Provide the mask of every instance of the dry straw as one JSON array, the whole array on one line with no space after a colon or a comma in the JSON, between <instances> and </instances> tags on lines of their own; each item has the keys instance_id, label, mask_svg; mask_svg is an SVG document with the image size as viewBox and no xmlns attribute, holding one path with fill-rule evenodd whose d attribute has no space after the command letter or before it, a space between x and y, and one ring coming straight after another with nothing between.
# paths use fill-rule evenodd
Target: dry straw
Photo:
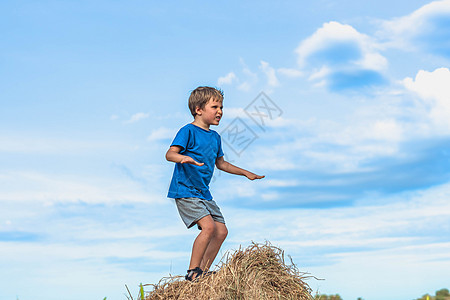
<instances>
[{"instance_id":1,"label":"dry straw","mask_svg":"<svg viewBox=\"0 0 450 300\"><path fill-rule=\"evenodd\" d=\"M300 272L291 259L289 264L285 264L284 251L267 243L263 244L254 243L245 249L240 249L226 255L220 262L220 267L215 274L205 276L194 282L185 281L182 276L164 278L157 284L151 284L153 290L145 298L146 300L191 299L225 300L236 299L244 300L277 299L288 299L311 300L311 288L302 280L313 277Z\"/></svg>"}]
</instances>

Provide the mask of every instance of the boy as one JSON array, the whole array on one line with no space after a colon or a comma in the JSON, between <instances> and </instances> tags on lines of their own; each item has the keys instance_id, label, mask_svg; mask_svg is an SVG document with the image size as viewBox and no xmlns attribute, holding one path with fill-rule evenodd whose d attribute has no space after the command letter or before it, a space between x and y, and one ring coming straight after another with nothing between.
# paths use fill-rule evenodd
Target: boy
<instances>
[{"instance_id":1,"label":"boy","mask_svg":"<svg viewBox=\"0 0 450 300\"><path fill-rule=\"evenodd\" d=\"M222 115L223 92L211 87L197 87L191 94L189 98L189 108L194 118L193 122L186 125L180 129L166 154L166 160L176 163L168 194L168 198L174 198L180 215L187 228L197 225L201 231L195 240L193 245L189 268L185 279L190 281L204 274L204 270L208 270L215 258L228 233L223 217L209 190L209 185L215 166L220 170L233 174L242 175L251 180L265 178L231 164L225 161L223 155L220 136L216 131L210 129L210 125L219 125Z\"/></svg>"}]
</instances>

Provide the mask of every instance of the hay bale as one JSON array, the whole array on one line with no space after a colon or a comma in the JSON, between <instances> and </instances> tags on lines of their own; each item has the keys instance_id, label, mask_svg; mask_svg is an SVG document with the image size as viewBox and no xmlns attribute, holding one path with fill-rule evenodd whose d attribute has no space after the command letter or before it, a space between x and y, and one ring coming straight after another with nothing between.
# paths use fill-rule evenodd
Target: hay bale
<instances>
[{"instance_id":1,"label":"hay bale","mask_svg":"<svg viewBox=\"0 0 450 300\"><path fill-rule=\"evenodd\" d=\"M302 280L312 277L300 272L294 264L286 265L284 257L284 252L280 249L269 244L258 244L254 243L247 248L237 250L223 258L217 273L203 277L195 282L184 281L184 277L180 276L163 278L158 284L150 285L154 288L145 298L146 300L191 299L208 299L219 300L240 299L244 300L265 299L290 299L309 300L313 299L310 287Z\"/></svg>"}]
</instances>

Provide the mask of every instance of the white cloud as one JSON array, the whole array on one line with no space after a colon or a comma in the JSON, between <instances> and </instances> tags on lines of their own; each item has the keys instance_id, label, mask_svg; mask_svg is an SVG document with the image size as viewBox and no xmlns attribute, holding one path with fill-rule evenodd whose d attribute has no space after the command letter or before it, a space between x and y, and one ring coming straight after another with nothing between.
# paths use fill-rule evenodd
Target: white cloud
<instances>
[{"instance_id":1,"label":"white cloud","mask_svg":"<svg viewBox=\"0 0 450 300\"><path fill-rule=\"evenodd\" d=\"M380 54L380 47L373 38L359 32L351 26L335 22L330 22L325 24L309 37L301 42L295 51L298 56L298 63L301 69L307 71L311 74L309 78L314 81L318 81L317 87L325 85L335 90L348 89L353 89L382 83L383 79L382 72L387 68L387 61L385 57Z\"/></svg>"},{"instance_id":2,"label":"white cloud","mask_svg":"<svg viewBox=\"0 0 450 300\"><path fill-rule=\"evenodd\" d=\"M272 215L272 222L266 225L278 224L283 228L291 229L280 235L277 239L287 244L292 243L299 246L308 246L341 247L369 245L373 246L382 244L383 248L394 248L405 245L398 237L402 237L411 244L420 244L425 242L427 235L423 236L423 230L428 229L431 233L436 229L438 233L447 229L440 227L450 215L450 202L446 200L450 195L450 182L418 192L407 192L398 194L385 199L358 199L371 204L340 208L330 208L326 210L314 210L292 209L280 210L278 215ZM242 224L240 215L248 213L240 208L228 218L233 218L233 223L238 227ZM255 217L251 220L266 220L265 215L274 213L270 211L252 211ZM295 232L313 237L307 241L295 238ZM261 236L256 238L261 238L271 230L261 228ZM441 241L449 239L441 237ZM248 225L244 220L244 227ZM242 241L247 237L243 236ZM321 222L316 222L319 218ZM409 232L409 236L404 234Z\"/></svg>"},{"instance_id":3,"label":"white cloud","mask_svg":"<svg viewBox=\"0 0 450 300\"><path fill-rule=\"evenodd\" d=\"M263 181L264 185L271 187L286 187L297 186L299 185L299 181L295 179L287 180L271 179L267 179Z\"/></svg>"},{"instance_id":4,"label":"white cloud","mask_svg":"<svg viewBox=\"0 0 450 300\"><path fill-rule=\"evenodd\" d=\"M153 130L147 138L148 141L155 141L168 139L172 139L174 136L176 132L176 130L169 128L164 127L160 127L160 128Z\"/></svg>"},{"instance_id":5,"label":"white cloud","mask_svg":"<svg viewBox=\"0 0 450 300\"><path fill-rule=\"evenodd\" d=\"M132 115L130 119L124 122L124 123L128 124L133 123L135 123L141 120L148 118L150 115L151 114L147 113L140 112L133 115Z\"/></svg>"},{"instance_id":6,"label":"white cloud","mask_svg":"<svg viewBox=\"0 0 450 300\"><path fill-rule=\"evenodd\" d=\"M241 71L236 74L236 72L230 72L224 76L220 77L217 81L218 86L225 85L230 85L235 84L238 90L247 92L251 90L259 81L257 72L253 72L246 64L244 60L241 57L240 62L242 67ZM266 74L267 77L271 76L270 74ZM267 72L270 73L270 69L267 70Z\"/></svg>"},{"instance_id":7,"label":"white cloud","mask_svg":"<svg viewBox=\"0 0 450 300\"><path fill-rule=\"evenodd\" d=\"M315 80L319 80L325 77L331 73L331 72L330 68L326 66L322 66L319 70L312 72L313 73L309 76L308 80L314 81Z\"/></svg>"},{"instance_id":8,"label":"white cloud","mask_svg":"<svg viewBox=\"0 0 450 300\"><path fill-rule=\"evenodd\" d=\"M275 71L278 73L287 77L291 78L295 78L303 76L303 72L300 71L300 70L289 68L279 68Z\"/></svg>"},{"instance_id":9,"label":"white cloud","mask_svg":"<svg viewBox=\"0 0 450 300\"><path fill-rule=\"evenodd\" d=\"M433 235L441 242L448 242L448 238L439 234L446 231L446 221L450 215L450 202L446 200L450 195L450 182L442 185L416 192L407 192L381 199L357 199L364 203L371 203L367 205L356 205L351 207L320 209L301 209L291 208L277 211L278 213L274 215L272 210L266 211L252 211L253 218L249 220L241 217L249 212L242 209L232 209L233 213L228 214L228 218L233 225L235 230L239 230L239 241L244 242L248 238L259 240L268 239L286 246L286 250L294 250L299 253L298 247L306 249L310 247L325 248L335 248L326 251L332 253L339 247L346 249L365 246L375 248L374 252L390 249L395 250L400 247L408 246L413 247L428 244L429 234ZM254 228L255 224L261 230L249 234L245 229L251 224ZM258 220L266 220L269 215L272 222L268 223ZM419 257L426 253L417 253ZM278 232L276 228L284 228Z\"/></svg>"},{"instance_id":10,"label":"white cloud","mask_svg":"<svg viewBox=\"0 0 450 300\"><path fill-rule=\"evenodd\" d=\"M401 125L394 119L386 119L388 120L384 120L376 121L371 131L372 135L374 138L386 141L398 141L402 140L403 134L403 129Z\"/></svg>"},{"instance_id":11,"label":"white cloud","mask_svg":"<svg viewBox=\"0 0 450 300\"><path fill-rule=\"evenodd\" d=\"M442 55L449 57L450 53L450 48L448 44L450 37L450 32L447 27L450 21L450 0L444 0L442 1L435 1L425 5L409 15L381 23L382 29L378 32L378 36L386 40L385 47L398 47L404 50L409 51L415 49L425 49L429 52Z\"/></svg>"},{"instance_id":12,"label":"white cloud","mask_svg":"<svg viewBox=\"0 0 450 300\"><path fill-rule=\"evenodd\" d=\"M298 56L298 63L302 68L307 62L307 58L311 55L324 48L327 47L330 41L343 41L352 40L359 37L359 33L352 27L348 25L343 25L337 22L331 22L329 23L325 23L322 28L318 29L313 35L306 39L302 41L295 51Z\"/></svg>"},{"instance_id":13,"label":"white cloud","mask_svg":"<svg viewBox=\"0 0 450 300\"><path fill-rule=\"evenodd\" d=\"M244 91L248 92L249 91L251 90L252 86L249 82L244 82L240 84L239 83L238 89Z\"/></svg>"},{"instance_id":14,"label":"white cloud","mask_svg":"<svg viewBox=\"0 0 450 300\"><path fill-rule=\"evenodd\" d=\"M215 198L224 201L231 199L234 199L242 197L255 197L258 193L255 182L247 180L246 178L236 177L227 177L230 175L225 174L221 171L216 170L214 176L216 177L213 181L217 178L218 182L212 182L211 191ZM233 189L228 188L233 185ZM225 185L224 182L228 182Z\"/></svg>"},{"instance_id":15,"label":"white cloud","mask_svg":"<svg viewBox=\"0 0 450 300\"><path fill-rule=\"evenodd\" d=\"M423 30L429 18L439 15L446 14L450 13L450 0L444 0L442 1L434 1L423 6L409 15L391 20L392 21L385 21L383 24L385 30L391 33L395 33L396 37L400 36L403 34L408 34L412 35L417 33L419 31Z\"/></svg>"},{"instance_id":16,"label":"white cloud","mask_svg":"<svg viewBox=\"0 0 450 300\"><path fill-rule=\"evenodd\" d=\"M2 185L0 195L0 201L29 201L30 199L43 203L68 202L103 203L119 203L142 202L154 201L155 204L163 200L157 195L151 195L145 192L140 185L130 180L125 180L122 178L119 180L99 178L92 177L92 178L83 177L46 174L33 171L5 172L1 174L2 180Z\"/></svg>"},{"instance_id":17,"label":"white cloud","mask_svg":"<svg viewBox=\"0 0 450 300\"><path fill-rule=\"evenodd\" d=\"M248 67L243 59L239 59L242 66L242 74L243 82L241 79L239 82L238 89L244 91L249 91L257 84L259 80L258 75L256 72L254 72Z\"/></svg>"},{"instance_id":18,"label":"white cloud","mask_svg":"<svg viewBox=\"0 0 450 300\"><path fill-rule=\"evenodd\" d=\"M258 145L267 145L260 147L256 145L252 146L253 156L248 158L252 161L252 168L264 170L291 170L320 172L319 170L329 173L345 173L370 171L365 164L368 160L378 157L393 157L401 155L400 151L400 144L408 138L412 129L399 121L389 105L382 109L372 107L368 113L356 111L351 117L353 123L349 124L318 119L312 119L302 122L295 119L280 118L280 122L275 123L271 128L270 141L265 140L266 136L262 135Z\"/></svg>"},{"instance_id":19,"label":"white cloud","mask_svg":"<svg viewBox=\"0 0 450 300\"><path fill-rule=\"evenodd\" d=\"M278 79L277 78L275 69L269 66L269 63L265 62L266 61L261 61L260 64L260 68L267 78L267 82L270 88L271 87L275 87L279 85Z\"/></svg>"},{"instance_id":20,"label":"white cloud","mask_svg":"<svg viewBox=\"0 0 450 300\"><path fill-rule=\"evenodd\" d=\"M419 96L425 105L425 109L427 109L431 123L435 125L435 129L442 133L450 133L450 70L447 68L440 68L431 72L420 70L417 74L415 78L406 78L403 82L405 87Z\"/></svg>"},{"instance_id":21,"label":"white cloud","mask_svg":"<svg viewBox=\"0 0 450 300\"><path fill-rule=\"evenodd\" d=\"M421 97L425 100L429 102L433 106L438 105L443 106L447 106L450 102L450 70L447 68L439 68L431 72L421 70L416 74L415 80L411 78L406 78L404 81L405 86L409 89L417 93Z\"/></svg>"},{"instance_id":22,"label":"white cloud","mask_svg":"<svg viewBox=\"0 0 450 300\"><path fill-rule=\"evenodd\" d=\"M20 153L53 154L82 154L89 153L93 151L123 148L124 144L122 143L107 141L99 139L88 139L84 140L70 139L65 136L58 137L52 136L37 136L37 134L27 133L25 134L16 132L12 134L6 134L0 135L0 152Z\"/></svg>"},{"instance_id":23,"label":"white cloud","mask_svg":"<svg viewBox=\"0 0 450 300\"><path fill-rule=\"evenodd\" d=\"M324 54L324 58L328 59L328 63L334 64L347 63L352 63L368 69L381 70L385 68L387 64L387 60L382 55L378 53L378 47L373 39L366 35L358 32L356 29L349 25L345 25L337 22L324 23L313 35L301 42L295 51L298 56L298 64L302 67L308 64L308 59L317 54L326 51L330 51ZM334 49L340 52L349 52L347 53L333 53Z\"/></svg>"},{"instance_id":24,"label":"white cloud","mask_svg":"<svg viewBox=\"0 0 450 300\"><path fill-rule=\"evenodd\" d=\"M227 84L232 84L235 80L236 82L237 78L234 72L229 72L228 74L222 77L219 77L217 85L218 84L219 86Z\"/></svg>"},{"instance_id":25,"label":"white cloud","mask_svg":"<svg viewBox=\"0 0 450 300\"><path fill-rule=\"evenodd\" d=\"M180 275L184 270L185 261L190 252L182 246L172 246L174 241L188 245L192 240L177 214L175 204L168 201L158 204L147 201L141 204L134 203L126 205L117 204L93 205L80 202L49 205L45 206L31 197L27 202L1 201L0 219L10 218L15 221L8 230L29 232L39 237L33 241L2 241L0 252L2 266L11 271L1 277L2 282L9 282L8 287L2 287L2 295L14 295L18 293L20 298L39 299L52 299L55 294L53 290L40 291L37 297L21 290L21 280L25 280L32 290L37 290L43 286L57 285L72 292L64 299L79 299L84 297L77 294L80 286L96 298L102 299L107 295L120 295L124 289L123 285L142 281L144 274L146 282L156 282L170 271ZM69 277L61 278L60 274L64 273L67 269L71 269ZM166 223L165 229L161 230L162 223ZM133 294L137 288L130 287ZM165 241L165 246L161 246L161 241ZM31 279L38 276L39 280Z\"/></svg>"}]
</instances>

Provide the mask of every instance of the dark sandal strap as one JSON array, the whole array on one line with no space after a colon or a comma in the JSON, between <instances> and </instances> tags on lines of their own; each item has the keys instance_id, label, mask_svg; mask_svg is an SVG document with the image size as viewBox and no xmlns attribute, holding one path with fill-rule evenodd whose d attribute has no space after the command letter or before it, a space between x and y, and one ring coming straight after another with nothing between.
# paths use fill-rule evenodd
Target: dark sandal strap
<instances>
[{"instance_id":1,"label":"dark sandal strap","mask_svg":"<svg viewBox=\"0 0 450 300\"><path fill-rule=\"evenodd\" d=\"M197 268L187 270L187 275L185 277L186 280L191 281L194 279L192 278L194 274L198 274L197 275L195 279L199 278L199 276L203 275L203 270L198 267L195 267Z\"/></svg>"},{"instance_id":2,"label":"dark sandal strap","mask_svg":"<svg viewBox=\"0 0 450 300\"><path fill-rule=\"evenodd\" d=\"M215 271L203 271L203 275L206 276L218 273Z\"/></svg>"}]
</instances>

